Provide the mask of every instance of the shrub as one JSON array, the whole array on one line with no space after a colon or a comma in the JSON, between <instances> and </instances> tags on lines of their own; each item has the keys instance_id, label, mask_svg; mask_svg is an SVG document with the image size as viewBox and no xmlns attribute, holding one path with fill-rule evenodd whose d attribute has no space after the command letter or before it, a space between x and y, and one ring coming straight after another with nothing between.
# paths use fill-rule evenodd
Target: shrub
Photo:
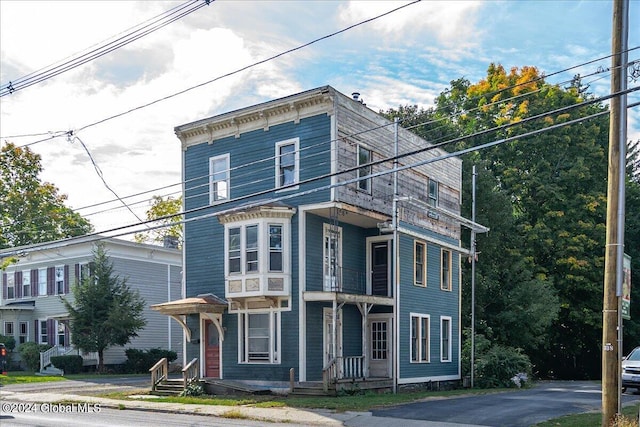
<instances>
[{"instance_id":1,"label":"shrub","mask_svg":"<svg viewBox=\"0 0 640 427\"><path fill-rule=\"evenodd\" d=\"M527 355L523 354L521 350L516 348L498 345L494 345L478 358L475 366L476 370L477 385L482 388L503 387L513 387L517 384L511 379L515 376L523 377L520 374L531 374L531 363Z\"/></svg>"},{"instance_id":2,"label":"shrub","mask_svg":"<svg viewBox=\"0 0 640 427\"><path fill-rule=\"evenodd\" d=\"M15 348L16 342L14 337L0 334L0 343L4 343L6 348L8 352L12 352Z\"/></svg>"},{"instance_id":3,"label":"shrub","mask_svg":"<svg viewBox=\"0 0 640 427\"><path fill-rule=\"evenodd\" d=\"M34 342L26 342L28 343L21 344L19 348L19 352L21 356L23 362L30 371L36 372L40 370L40 352L45 351L52 347L52 346L45 344L38 344Z\"/></svg>"},{"instance_id":4,"label":"shrub","mask_svg":"<svg viewBox=\"0 0 640 427\"><path fill-rule=\"evenodd\" d=\"M67 355L65 356L59 356L51 357L51 363L57 368L62 370L66 374L72 374L81 373L83 366L83 361L82 356L76 355Z\"/></svg>"},{"instance_id":5,"label":"shrub","mask_svg":"<svg viewBox=\"0 0 640 427\"><path fill-rule=\"evenodd\" d=\"M175 361L177 358L177 352L170 350L165 350L158 348L146 350L132 349L127 349L125 353L127 357L124 368L126 372L133 373L147 373L151 367L161 359L166 357L169 363Z\"/></svg>"},{"instance_id":6,"label":"shrub","mask_svg":"<svg viewBox=\"0 0 640 427\"><path fill-rule=\"evenodd\" d=\"M180 394L180 396L200 396L206 393L202 385L198 382L191 382Z\"/></svg>"}]
</instances>

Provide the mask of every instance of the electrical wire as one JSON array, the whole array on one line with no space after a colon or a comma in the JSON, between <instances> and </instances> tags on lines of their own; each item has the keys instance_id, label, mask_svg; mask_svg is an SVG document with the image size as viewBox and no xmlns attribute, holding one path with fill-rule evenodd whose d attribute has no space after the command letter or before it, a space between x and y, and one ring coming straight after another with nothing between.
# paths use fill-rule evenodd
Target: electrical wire
<instances>
[{"instance_id":1,"label":"electrical wire","mask_svg":"<svg viewBox=\"0 0 640 427\"><path fill-rule=\"evenodd\" d=\"M6 96L33 85L37 84L103 56L164 27L184 17L209 4L209 1L204 2L201 0L191 0L183 4L159 15L146 22L150 23L140 27L140 24L131 28L139 28L105 44L91 50L75 58L66 61L58 65L53 65L49 66L0 86L0 97Z\"/></svg>"}]
</instances>

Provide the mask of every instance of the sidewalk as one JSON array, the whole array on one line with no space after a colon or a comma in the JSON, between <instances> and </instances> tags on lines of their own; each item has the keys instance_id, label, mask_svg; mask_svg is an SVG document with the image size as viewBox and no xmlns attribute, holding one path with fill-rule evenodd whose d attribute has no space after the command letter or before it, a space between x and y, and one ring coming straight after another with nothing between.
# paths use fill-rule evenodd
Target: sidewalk
<instances>
[{"instance_id":1,"label":"sidewalk","mask_svg":"<svg viewBox=\"0 0 640 427\"><path fill-rule=\"evenodd\" d=\"M98 404L102 407L107 408L187 414L207 415L225 418L239 415L253 420L277 423L286 423L322 426L375 427L386 427L392 425L401 425L405 427L473 427L468 425L372 416L371 412L337 412L329 410L317 410L293 408L260 408L249 406L230 406L166 403L154 402L152 397L144 395L139 399L120 400L91 396L66 393L12 391L0 387L0 401L5 402L27 402L50 403L59 402L72 403L89 403Z\"/></svg>"}]
</instances>

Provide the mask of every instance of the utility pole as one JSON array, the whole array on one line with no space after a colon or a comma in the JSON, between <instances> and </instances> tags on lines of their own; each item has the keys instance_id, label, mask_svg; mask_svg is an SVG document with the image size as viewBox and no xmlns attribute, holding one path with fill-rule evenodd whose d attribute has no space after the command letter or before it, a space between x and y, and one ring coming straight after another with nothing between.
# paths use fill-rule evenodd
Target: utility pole
<instances>
[{"instance_id":1,"label":"utility pole","mask_svg":"<svg viewBox=\"0 0 640 427\"><path fill-rule=\"evenodd\" d=\"M470 361L471 365L470 378L470 385L472 389L474 388L475 348L475 268L476 246L476 239L475 224L471 229L471 240L470 244L471 260L471 348ZM472 172L472 215L471 219L473 223L475 223L476 211L476 165L473 165Z\"/></svg>"},{"instance_id":2,"label":"utility pole","mask_svg":"<svg viewBox=\"0 0 640 427\"><path fill-rule=\"evenodd\" d=\"M607 205L603 311L602 372L602 427L609 427L613 422L619 406L619 390L620 386L619 363L622 349L618 339L618 309L617 280L622 268L618 254L623 251L624 221L624 176L620 168L625 169L623 163L626 141L621 138L624 134L621 130L624 123L623 116L626 112L625 96L611 97L610 114ZM628 15L628 0L613 0L611 94L619 93L623 89L626 77L625 48L627 35L625 25L628 21L625 15Z\"/></svg>"}]
</instances>

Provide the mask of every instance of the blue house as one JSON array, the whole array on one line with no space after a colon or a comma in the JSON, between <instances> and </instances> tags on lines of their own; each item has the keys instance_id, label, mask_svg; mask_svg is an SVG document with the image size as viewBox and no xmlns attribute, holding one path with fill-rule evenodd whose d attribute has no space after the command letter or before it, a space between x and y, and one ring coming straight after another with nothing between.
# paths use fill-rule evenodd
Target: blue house
<instances>
[{"instance_id":1,"label":"blue house","mask_svg":"<svg viewBox=\"0 0 640 427\"><path fill-rule=\"evenodd\" d=\"M462 169L460 160L375 113L357 98L344 95L326 86L175 127L175 132L182 144L185 222L184 257L185 277L184 299L152 307L178 320L185 332L185 363L197 357L202 377L270 384L320 382L332 390L358 382L359 386L394 388L409 384L460 381L461 260L469 251L461 246L461 227L484 228L460 216Z\"/></svg>"}]
</instances>

